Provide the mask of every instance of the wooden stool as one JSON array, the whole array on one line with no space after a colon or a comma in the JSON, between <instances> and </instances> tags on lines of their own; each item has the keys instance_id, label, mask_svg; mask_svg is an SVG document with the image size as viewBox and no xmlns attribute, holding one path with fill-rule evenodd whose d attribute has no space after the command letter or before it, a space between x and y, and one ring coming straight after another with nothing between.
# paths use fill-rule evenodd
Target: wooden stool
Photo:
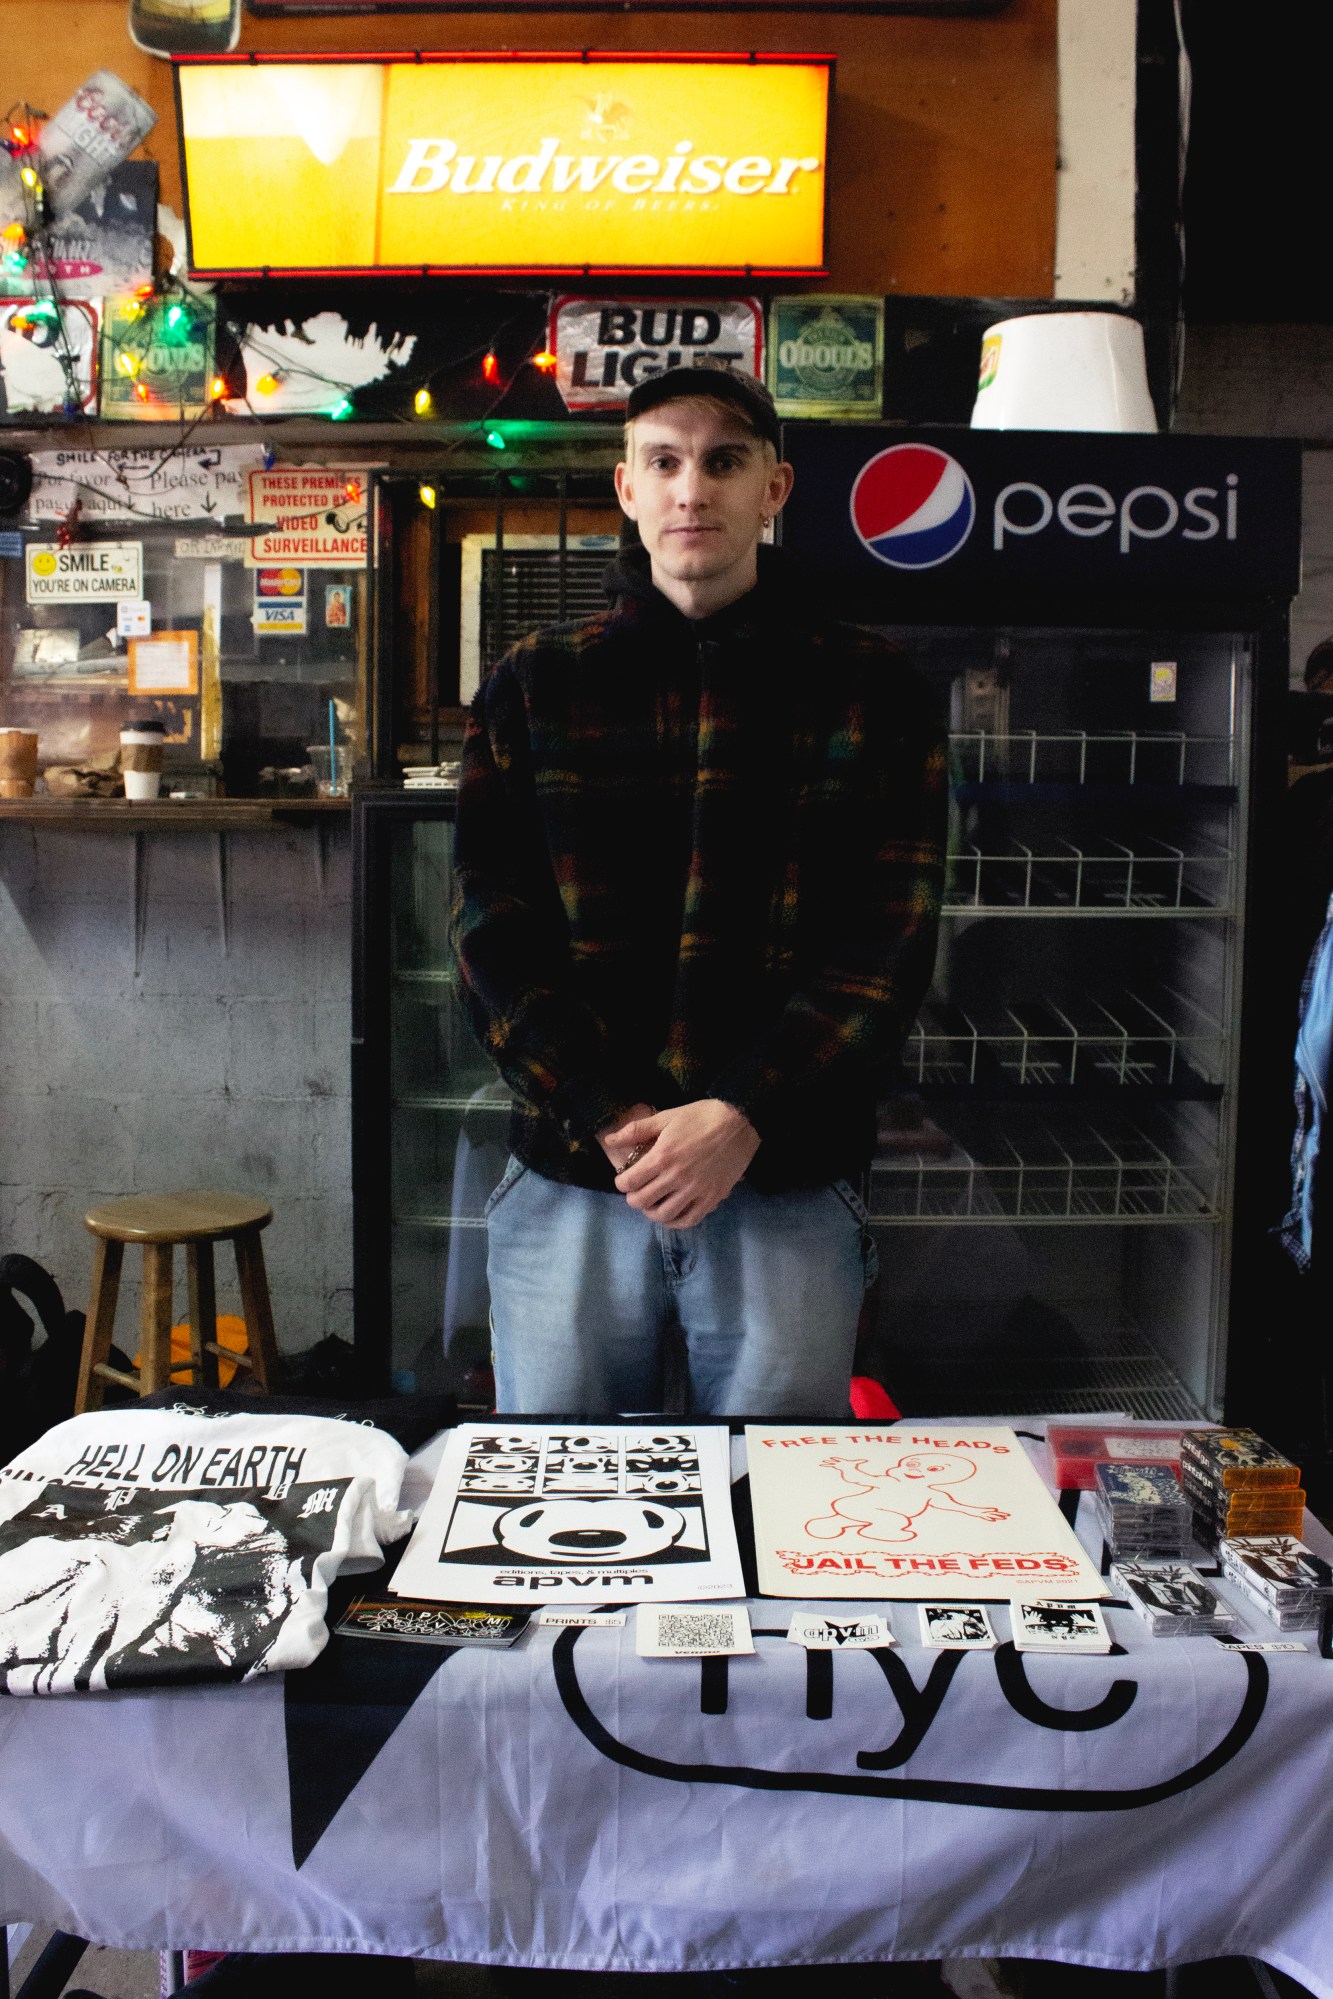
<instances>
[{"instance_id":1,"label":"wooden stool","mask_svg":"<svg viewBox=\"0 0 1333 1999\"><path fill-rule=\"evenodd\" d=\"M191 1363L195 1386L217 1388L219 1354L249 1368L258 1387L266 1390L277 1383L277 1351L260 1232L272 1220L272 1209L262 1202L233 1194L198 1193L134 1196L100 1203L85 1214L85 1225L97 1239L90 1309L86 1326L76 1401L76 1414L100 1408L108 1379L146 1394L171 1385L170 1335L174 1245L184 1245L188 1278ZM142 1333L137 1377L108 1365L125 1244L143 1245ZM234 1244L249 1352L237 1356L217 1343L213 1244L228 1239Z\"/></svg>"}]
</instances>

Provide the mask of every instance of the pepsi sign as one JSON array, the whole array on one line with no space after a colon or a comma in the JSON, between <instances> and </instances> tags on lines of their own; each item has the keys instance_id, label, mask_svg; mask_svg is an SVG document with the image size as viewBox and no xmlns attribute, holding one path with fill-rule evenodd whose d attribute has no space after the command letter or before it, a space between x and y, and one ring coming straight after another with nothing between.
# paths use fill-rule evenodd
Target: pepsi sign
<instances>
[{"instance_id":1,"label":"pepsi sign","mask_svg":"<svg viewBox=\"0 0 1333 1999\"><path fill-rule=\"evenodd\" d=\"M970 536L976 517L976 499L970 478L955 458L936 446L922 442L893 445L875 455L859 472L852 489L850 504L852 522L859 539L871 555L895 569L916 570L936 567L956 554Z\"/></svg>"},{"instance_id":2,"label":"pepsi sign","mask_svg":"<svg viewBox=\"0 0 1333 1999\"><path fill-rule=\"evenodd\" d=\"M1295 444L1265 440L1079 433L1037 433L940 430L910 434L885 426L787 424L783 448L797 475L783 518L783 544L845 583L860 605L893 604L895 616L955 595L958 586L987 587L1002 593L1101 591L1102 599L1208 591L1210 597L1291 597L1300 586L1300 453Z\"/></svg>"}]
</instances>

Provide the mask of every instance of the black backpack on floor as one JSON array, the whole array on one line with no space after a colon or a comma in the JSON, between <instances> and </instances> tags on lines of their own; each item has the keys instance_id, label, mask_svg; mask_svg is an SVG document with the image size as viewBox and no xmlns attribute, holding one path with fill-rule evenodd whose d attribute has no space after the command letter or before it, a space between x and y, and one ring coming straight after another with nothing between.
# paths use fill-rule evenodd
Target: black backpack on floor
<instances>
[{"instance_id":1,"label":"black backpack on floor","mask_svg":"<svg viewBox=\"0 0 1333 1999\"><path fill-rule=\"evenodd\" d=\"M6 1462L53 1425L73 1415L86 1315L66 1309L58 1284L44 1268L26 1255L10 1254L0 1258L0 1463ZM110 1363L129 1372L130 1362L113 1347ZM20 1300L21 1294L36 1315L37 1324Z\"/></svg>"}]
</instances>

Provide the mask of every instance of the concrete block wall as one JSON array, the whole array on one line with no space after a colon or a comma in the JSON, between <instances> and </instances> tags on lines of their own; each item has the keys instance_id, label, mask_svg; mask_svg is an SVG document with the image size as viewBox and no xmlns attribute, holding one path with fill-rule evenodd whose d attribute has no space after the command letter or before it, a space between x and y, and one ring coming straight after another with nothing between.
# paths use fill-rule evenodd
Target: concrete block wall
<instances>
[{"instance_id":1,"label":"concrete block wall","mask_svg":"<svg viewBox=\"0 0 1333 1999\"><path fill-rule=\"evenodd\" d=\"M306 1347L328 1332L351 1336L350 983L350 850L346 831L328 832L321 886L316 831L303 829L226 834L230 951L224 956L216 834L166 833L145 835L146 907L139 967L135 967L132 835L0 825L0 1252L25 1251L52 1270L71 1307L86 1308L93 1249L81 1215L99 1196L213 1186L270 1200L276 1215L264 1238L279 1344L288 1351ZM116 1340L128 1352L137 1348L138 1256L127 1254ZM218 1255L219 1310L239 1310L232 1257L225 1248ZM176 1318L186 1317L183 1268L177 1279Z\"/></svg>"}]
</instances>

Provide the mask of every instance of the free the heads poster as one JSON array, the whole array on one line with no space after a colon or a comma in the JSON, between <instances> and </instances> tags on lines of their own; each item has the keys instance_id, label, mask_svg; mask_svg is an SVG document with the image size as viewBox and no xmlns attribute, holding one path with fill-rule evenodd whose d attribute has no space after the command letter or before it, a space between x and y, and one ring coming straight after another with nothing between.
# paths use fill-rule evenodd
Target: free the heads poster
<instances>
[{"instance_id":1,"label":"free the heads poster","mask_svg":"<svg viewBox=\"0 0 1333 1999\"><path fill-rule=\"evenodd\" d=\"M893 1426L820 1431L818 1426L750 1426L746 1432L760 1587L766 1595L818 1598L1104 1598L1108 1590L1010 1428L904 1422Z\"/></svg>"}]
</instances>

